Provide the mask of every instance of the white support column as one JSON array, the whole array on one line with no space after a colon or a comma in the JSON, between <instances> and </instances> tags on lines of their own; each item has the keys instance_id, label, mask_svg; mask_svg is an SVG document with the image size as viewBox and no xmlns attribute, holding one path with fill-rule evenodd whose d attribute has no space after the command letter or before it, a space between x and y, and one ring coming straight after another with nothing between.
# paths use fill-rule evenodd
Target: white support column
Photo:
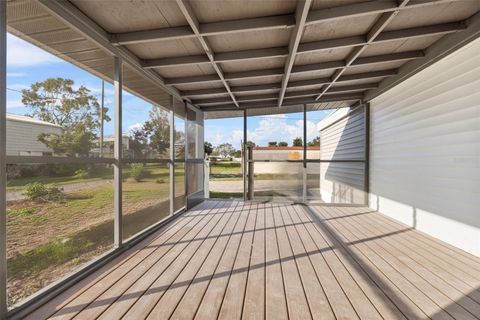
<instances>
[{"instance_id":1,"label":"white support column","mask_svg":"<svg viewBox=\"0 0 480 320\"><path fill-rule=\"evenodd\" d=\"M114 57L114 81L115 93L114 97L115 103L115 114L114 127L115 131L114 154L115 161L114 168L114 247L122 247L122 84L122 61L119 57Z\"/></svg>"},{"instance_id":2,"label":"white support column","mask_svg":"<svg viewBox=\"0 0 480 320\"><path fill-rule=\"evenodd\" d=\"M189 194L188 187L188 171L189 169L187 164L188 154L188 125L187 108L184 102L182 102L183 104L183 110L185 115L184 122L184 203L185 209L188 209L188 192Z\"/></svg>"},{"instance_id":3,"label":"white support column","mask_svg":"<svg viewBox=\"0 0 480 320\"><path fill-rule=\"evenodd\" d=\"M7 294L6 290L7 282L7 267L6 252L7 248L6 225L6 140L6 51L6 27L7 23L6 11L7 1L0 1L0 319L6 319L7 313Z\"/></svg>"},{"instance_id":4,"label":"white support column","mask_svg":"<svg viewBox=\"0 0 480 320\"><path fill-rule=\"evenodd\" d=\"M302 201L305 203L307 200L307 107L304 103L303 108L303 172L303 176L302 181L303 179L302 192Z\"/></svg>"},{"instance_id":5,"label":"white support column","mask_svg":"<svg viewBox=\"0 0 480 320\"><path fill-rule=\"evenodd\" d=\"M173 215L174 211L175 195L175 162L174 164L175 156L175 138L174 109L174 97L170 95L170 102L171 110L169 113L170 137L170 168L169 172L170 176L170 185L169 183L170 191L170 215Z\"/></svg>"}]
</instances>

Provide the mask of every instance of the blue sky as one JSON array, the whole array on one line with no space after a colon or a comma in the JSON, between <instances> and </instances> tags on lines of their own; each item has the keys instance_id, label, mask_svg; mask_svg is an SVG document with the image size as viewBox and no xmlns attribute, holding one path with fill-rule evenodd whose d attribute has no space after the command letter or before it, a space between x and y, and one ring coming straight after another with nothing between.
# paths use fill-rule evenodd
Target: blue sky
<instances>
[{"instance_id":1,"label":"blue sky","mask_svg":"<svg viewBox=\"0 0 480 320\"><path fill-rule=\"evenodd\" d=\"M22 115L28 114L29 110L21 102L21 90L29 88L32 83L39 82L51 77L62 77L74 80L76 88L81 85L86 86L100 101L101 93L101 80L87 72L44 51L8 33L7 40L7 112ZM302 135L303 120L301 114L295 114L254 117L250 117L248 121L248 139L254 141L259 145L265 145L270 141L285 141L291 144L294 138ZM241 117L232 119L210 120L205 121L205 140L215 145L227 142L238 148L243 137L243 122ZM151 107L149 103L124 91L123 127L125 134L132 128L143 124L148 118L148 113ZM109 114L112 120L105 125L105 135L113 135L113 85L105 83L105 105L110 109ZM308 141L317 136L316 124L329 113L325 111L309 112L307 121L308 135Z\"/></svg>"}]
</instances>

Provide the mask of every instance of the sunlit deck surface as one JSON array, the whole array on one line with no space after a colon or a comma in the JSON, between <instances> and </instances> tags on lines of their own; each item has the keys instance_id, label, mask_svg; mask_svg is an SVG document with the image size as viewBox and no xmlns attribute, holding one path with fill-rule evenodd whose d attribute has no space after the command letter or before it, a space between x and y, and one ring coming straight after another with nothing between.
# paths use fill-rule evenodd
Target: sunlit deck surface
<instances>
[{"instance_id":1,"label":"sunlit deck surface","mask_svg":"<svg viewBox=\"0 0 480 320\"><path fill-rule=\"evenodd\" d=\"M284 318L297 319L477 319L480 315L480 259L396 222L366 207L312 206L232 201L207 201L190 210L138 245L31 314L30 319L54 318L103 319L130 318L221 319L280 319Z\"/></svg>"}]
</instances>

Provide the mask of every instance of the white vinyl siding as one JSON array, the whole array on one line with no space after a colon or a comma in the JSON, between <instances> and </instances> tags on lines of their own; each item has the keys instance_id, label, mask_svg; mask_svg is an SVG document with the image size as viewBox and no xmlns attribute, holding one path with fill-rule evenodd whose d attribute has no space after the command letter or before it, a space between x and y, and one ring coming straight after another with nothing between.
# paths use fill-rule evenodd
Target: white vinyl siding
<instances>
[{"instance_id":1,"label":"white vinyl siding","mask_svg":"<svg viewBox=\"0 0 480 320\"><path fill-rule=\"evenodd\" d=\"M419 73L372 101L371 110L370 206L400 221L467 251L480 256L480 40L477 40Z\"/></svg>"},{"instance_id":2,"label":"white vinyl siding","mask_svg":"<svg viewBox=\"0 0 480 320\"><path fill-rule=\"evenodd\" d=\"M321 147L320 150L320 160L363 160L365 156L365 124L364 109L362 108L352 113L347 115L342 119L320 130ZM364 162L342 162L328 163L320 163L320 189L322 200L329 203L355 203L360 204L365 203L364 185L365 167Z\"/></svg>"}]
</instances>

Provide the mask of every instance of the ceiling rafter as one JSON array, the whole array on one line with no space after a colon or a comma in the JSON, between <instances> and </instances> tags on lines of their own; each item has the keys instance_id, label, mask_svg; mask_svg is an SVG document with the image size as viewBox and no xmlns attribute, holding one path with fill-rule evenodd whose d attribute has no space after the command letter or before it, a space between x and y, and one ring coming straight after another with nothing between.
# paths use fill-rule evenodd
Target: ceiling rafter
<instances>
[{"instance_id":1,"label":"ceiling rafter","mask_svg":"<svg viewBox=\"0 0 480 320\"><path fill-rule=\"evenodd\" d=\"M374 89L378 87L378 83L370 83L366 84L356 85L351 85L336 87L332 88L327 94L328 95L342 93L350 93L357 92L355 93L363 92L369 89ZM262 94L240 96L236 98L239 103L245 102L262 101L277 100L279 95L270 93L271 94ZM192 103L199 106L208 106L228 103L231 100L226 97L217 97L213 98L193 100ZM312 89L308 90L287 92L285 95L285 99L303 97L312 97L318 95L318 89Z\"/></svg>"},{"instance_id":2,"label":"ceiling rafter","mask_svg":"<svg viewBox=\"0 0 480 320\"><path fill-rule=\"evenodd\" d=\"M214 61L213 51L210 46L206 39L201 35L199 26L200 24L187 0L176 0L177 4L182 12L203 48L206 54L212 65L230 96L234 104L238 107L239 105L234 95L231 90L229 85L225 79L223 72L218 64Z\"/></svg>"},{"instance_id":3,"label":"ceiling rafter","mask_svg":"<svg viewBox=\"0 0 480 320\"><path fill-rule=\"evenodd\" d=\"M285 64L284 71L281 84L281 88L278 99L278 106L280 107L282 104L290 77L293 66L295 61L298 48L305 29L305 24L307 17L311 4L311 0L299 0L296 10L295 18L296 24L292 33L289 44L288 48L289 52Z\"/></svg>"},{"instance_id":4,"label":"ceiling rafter","mask_svg":"<svg viewBox=\"0 0 480 320\"><path fill-rule=\"evenodd\" d=\"M296 55L321 51L327 51L335 49L353 47L361 47L373 43L377 43L400 40L419 37L424 37L457 32L466 28L465 22L459 22L447 23L397 30L384 32L368 40L366 36L362 35L309 42L305 43L299 43ZM269 48L245 50L219 53L215 55L215 62L230 62L281 57L288 57L289 53L288 47L276 47ZM150 59L144 60L144 68L150 69L155 68L169 67L201 64L208 63L202 55L191 55L193 56L175 57L169 57L157 59ZM385 15L390 15L390 12Z\"/></svg>"},{"instance_id":5,"label":"ceiling rafter","mask_svg":"<svg viewBox=\"0 0 480 320\"><path fill-rule=\"evenodd\" d=\"M357 101L363 99L363 94L354 93L356 94L349 93L351 94L338 94L325 96L317 102L312 98L299 98L285 99L283 106L293 105L314 104L328 102ZM266 108L271 107L277 107L277 103L275 101L269 103L261 102L248 102L240 104L240 109ZM222 104L224 105L210 106L201 108L202 111L229 111L240 110L235 105L231 104Z\"/></svg>"},{"instance_id":6,"label":"ceiling rafter","mask_svg":"<svg viewBox=\"0 0 480 320\"><path fill-rule=\"evenodd\" d=\"M291 14L282 15L232 20L227 21L199 24L199 36L206 36L253 31L275 29L286 29L295 27L295 16ZM395 11L398 6L395 0L376 0L361 3L346 5L327 9L311 10L306 19L306 24L310 25L328 21L350 18L366 15ZM187 38L195 38L198 36L187 26L172 27L117 33L111 33L110 38L113 45L123 45L159 41L184 39ZM409 9L446 2L456 1L454 0L416 0L409 3L404 9Z\"/></svg>"},{"instance_id":7,"label":"ceiling rafter","mask_svg":"<svg viewBox=\"0 0 480 320\"><path fill-rule=\"evenodd\" d=\"M383 13L377 20L369 31L366 36L366 43L359 47L355 47L347 58L345 62L345 66L335 72L329 84L325 85L315 100L319 100L332 86L342 75L347 69L368 47L371 44L380 36L382 32L386 27L395 17L400 11L403 8L408 4L410 0L400 0L397 7L394 11ZM401 37L403 35L398 31L390 31L384 33L384 40L389 39ZM416 31L420 28L412 28L410 34L415 36L419 34L418 32L412 32L412 30Z\"/></svg>"},{"instance_id":8,"label":"ceiling rafter","mask_svg":"<svg viewBox=\"0 0 480 320\"><path fill-rule=\"evenodd\" d=\"M397 75L397 69L389 69L380 71L360 73L349 75L344 75L337 80L339 82L347 82L388 77ZM256 85L246 86L232 87L232 91L237 94L240 93L250 93L255 94L261 91L279 91L282 85L279 83L275 83L264 85ZM323 78L319 78L306 80L302 80L290 82L289 88L292 88L317 86L330 83L331 79L328 77ZM195 96L199 97L211 95L226 95L227 93L223 89L218 88L214 89L206 89L186 91L182 93L182 97L191 97ZM372 85L368 83L361 85L368 86Z\"/></svg>"},{"instance_id":9,"label":"ceiling rafter","mask_svg":"<svg viewBox=\"0 0 480 320\"><path fill-rule=\"evenodd\" d=\"M424 53L422 50L412 51L359 58L352 63L352 65L357 66L392 62L399 61L416 59L424 56ZM241 72L227 73L225 75L226 80L237 80L241 79L279 76L283 76L283 69L278 68L276 69L272 69L254 70ZM345 60L337 61L296 66L292 67L292 74L297 74L339 69L345 66ZM216 75L205 75L203 76L199 76L183 77L166 79L166 83L169 85L176 85L207 82L219 82L220 80ZM209 94L209 89L205 89L205 94ZM220 93L222 92L214 92L214 94ZM190 95L184 94L185 97ZM225 91L222 93L229 93Z\"/></svg>"}]
</instances>

